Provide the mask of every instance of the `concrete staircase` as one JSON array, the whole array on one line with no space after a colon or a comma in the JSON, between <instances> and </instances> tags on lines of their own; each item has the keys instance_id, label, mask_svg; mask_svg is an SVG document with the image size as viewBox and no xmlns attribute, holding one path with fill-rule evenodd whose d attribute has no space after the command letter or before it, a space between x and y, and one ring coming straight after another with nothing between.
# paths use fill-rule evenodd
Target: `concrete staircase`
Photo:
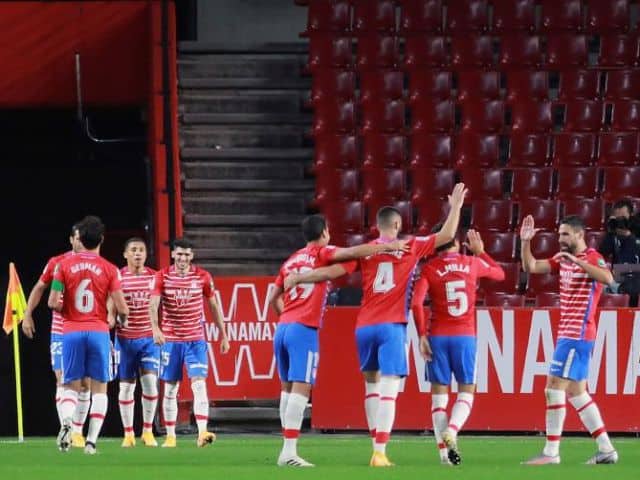
<instances>
[{"instance_id":1,"label":"concrete staircase","mask_svg":"<svg viewBox=\"0 0 640 480\"><path fill-rule=\"evenodd\" d=\"M311 126L311 114L302 108L310 86L310 79L300 76L301 69L306 59L306 48L298 46L265 48L248 52L219 51L213 46L200 43L184 42L179 46L179 98L183 218L186 237L196 243L196 262L216 275L268 275L276 273L282 261L295 249L301 245L300 224L313 193L314 181L306 176L312 159L312 146L304 134Z\"/></svg>"}]
</instances>

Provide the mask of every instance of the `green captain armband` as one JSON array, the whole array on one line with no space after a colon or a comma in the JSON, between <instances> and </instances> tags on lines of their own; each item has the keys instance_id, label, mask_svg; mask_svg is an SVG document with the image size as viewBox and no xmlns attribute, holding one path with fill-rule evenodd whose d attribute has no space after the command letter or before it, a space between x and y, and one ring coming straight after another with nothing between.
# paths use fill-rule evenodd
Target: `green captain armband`
<instances>
[{"instance_id":1,"label":"green captain armband","mask_svg":"<svg viewBox=\"0 0 640 480\"><path fill-rule=\"evenodd\" d=\"M59 280L54 279L52 282L51 287L52 290L54 291L63 292L64 290L64 284Z\"/></svg>"}]
</instances>

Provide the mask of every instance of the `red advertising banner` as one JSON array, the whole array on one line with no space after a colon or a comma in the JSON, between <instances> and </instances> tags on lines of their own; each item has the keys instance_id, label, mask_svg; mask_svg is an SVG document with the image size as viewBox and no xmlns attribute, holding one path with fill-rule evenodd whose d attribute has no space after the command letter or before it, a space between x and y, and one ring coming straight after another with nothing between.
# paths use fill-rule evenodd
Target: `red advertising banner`
<instances>
[{"instance_id":1,"label":"red advertising banner","mask_svg":"<svg viewBox=\"0 0 640 480\"><path fill-rule=\"evenodd\" d=\"M477 310L478 339L477 374L478 392L475 399L473 411L465 428L472 430L528 430L543 431L545 407L544 392L546 375L554 347L553 335L559 319L559 311L555 309L509 309L491 308ZM590 367L589 390L599 405L609 431L640 432L640 411L637 407L640 370L640 311L628 309L600 310L597 337ZM320 339L320 363L316 386L313 393L312 426L319 429L367 429L364 408L364 385L358 366L354 329L357 308L343 308L328 309ZM408 327L408 353L410 373L398 398L395 429L422 430L431 428L429 383L424 380L425 363L420 356L416 329L412 321ZM569 431L583 431L577 415L569 406L565 429Z\"/></svg>"}]
</instances>

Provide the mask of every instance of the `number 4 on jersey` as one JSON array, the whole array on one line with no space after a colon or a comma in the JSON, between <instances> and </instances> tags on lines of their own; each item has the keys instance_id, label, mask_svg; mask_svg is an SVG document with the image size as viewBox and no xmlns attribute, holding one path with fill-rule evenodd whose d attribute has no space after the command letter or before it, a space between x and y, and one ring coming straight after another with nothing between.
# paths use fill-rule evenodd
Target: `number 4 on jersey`
<instances>
[{"instance_id":1,"label":"number 4 on jersey","mask_svg":"<svg viewBox=\"0 0 640 480\"><path fill-rule=\"evenodd\" d=\"M381 262L378 266L376 277L374 281L373 288L374 293L385 293L391 290L395 287L394 278L393 263L389 262Z\"/></svg>"}]
</instances>

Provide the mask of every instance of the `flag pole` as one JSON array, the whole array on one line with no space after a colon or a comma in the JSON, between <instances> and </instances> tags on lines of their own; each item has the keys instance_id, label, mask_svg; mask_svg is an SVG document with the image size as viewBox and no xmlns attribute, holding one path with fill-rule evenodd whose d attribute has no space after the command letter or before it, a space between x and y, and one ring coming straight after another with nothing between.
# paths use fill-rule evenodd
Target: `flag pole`
<instances>
[{"instance_id":1,"label":"flag pole","mask_svg":"<svg viewBox=\"0 0 640 480\"><path fill-rule=\"evenodd\" d=\"M9 268L9 284L7 290L3 327L6 333L13 332L13 344L14 358L15 380L16 404L18 435L18 442L23 444L24 440L23 419L20 358L20 350L18 324L24 317L24 313L26 309L26 302L14 263L10 261ZM10 324L8 316L11 315ZM11 324L11 330L8 329Z\"/></svg>"},{"instance_id":2,"label":"flag pole","mask_svg":"<svg viewBox=\"0 0 640 480\"><path fill-rule=\"evenodd\" d=\"M19 337L17 315L13 315L13 336L14 356L16 392L17 423L18 429L18 442L20 443L24 442L23 417L22 402L21 379L20 357L19 342Z\"/></svg>"}]
</instances>

